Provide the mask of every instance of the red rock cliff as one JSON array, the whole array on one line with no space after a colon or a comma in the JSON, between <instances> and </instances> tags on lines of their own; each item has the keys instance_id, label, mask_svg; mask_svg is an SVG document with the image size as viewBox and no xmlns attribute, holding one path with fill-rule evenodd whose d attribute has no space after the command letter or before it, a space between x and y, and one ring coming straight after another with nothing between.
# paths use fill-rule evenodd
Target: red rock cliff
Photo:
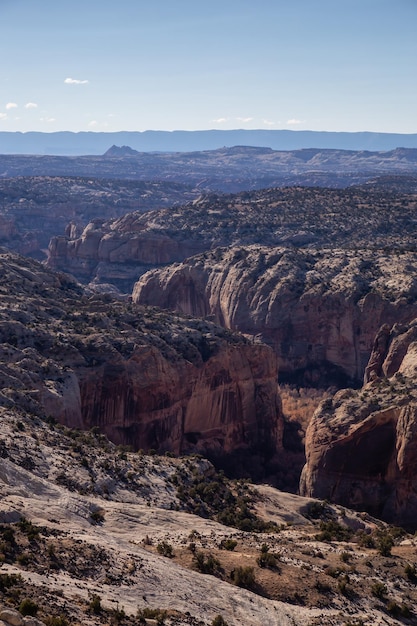
<instances>
[{"instance_id":1,"label":"red rock cliff","mask_svg":"<svg viewBox=\"0 0 417 626\"><path fill-rule=\"evenodd\" d=\"M374 337L381 325L410 320L417 314L417 287L409 269L417 264L412 255L404 253L393 261L392 257L367 251L328 250L320 252L251 246L209 252L165 268L151 271L141 276L134 288L133 298L136 303L151 304L197 316L213 316L216 322L228 328L258 337L273 348L277 355L281 380L290 375L292 379L305 385L321 382L325 384L361 380L370 355Z\"/></svg>"},{"instance_id":2,"label":"red rock cliff","mask_svg":"<svg viewBox=\"0 0 417 626\"><path fill-rule=\"evenodd\" d=\"M300 485L301 494L335 501L350 507L365 510L390 522L415 530L417 526L417 397L416 391L417 369L417 319L408 325L396 325L388 332L386 327L378 335L367 373L374 372L372 379L360 391L348 390L340 391L330 400L326 400L315 413L306 433L306 455L307 461L302 474ZM382 357L378 365L379 373L375 373L376 353Z\"/></svg>"}]
</instances>

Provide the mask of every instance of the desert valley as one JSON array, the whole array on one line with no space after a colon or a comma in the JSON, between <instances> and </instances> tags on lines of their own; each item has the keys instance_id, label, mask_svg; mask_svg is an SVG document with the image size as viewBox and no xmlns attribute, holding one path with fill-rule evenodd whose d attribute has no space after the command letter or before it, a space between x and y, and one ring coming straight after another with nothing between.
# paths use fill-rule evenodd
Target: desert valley
<instances>
[{"instance_id":1,"label":"desert valley","mask_svg":"<svg viewBox=\"0 0 417 626\"><path fill-rule=\"evenodd\" d=\"M0 379L0 623L13 626L127 624L210 626L347 626L417 624L417 149L397 147L386 151L308 148L281 151L252 145L179 152L147 152L110 144L102 155L84 156L0 154Z\"/></svg>"}]
</instances>

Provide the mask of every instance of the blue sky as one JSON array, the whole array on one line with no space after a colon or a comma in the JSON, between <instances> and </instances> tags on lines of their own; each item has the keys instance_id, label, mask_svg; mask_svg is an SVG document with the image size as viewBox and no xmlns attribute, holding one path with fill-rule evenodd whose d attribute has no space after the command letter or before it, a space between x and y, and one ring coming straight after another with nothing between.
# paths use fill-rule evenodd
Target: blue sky
<instances>
[{"instance_id":1,"label":"blue sky","mask_svg":"<svg viewBox=\"0 0 417 626\"><path fill-rule=\"evenodd\" d=\"M417 133L417 0L209 0L25 0L0 0L0 130L40 131L90 131L258 128Z\"/></svg>"}]
</instances>

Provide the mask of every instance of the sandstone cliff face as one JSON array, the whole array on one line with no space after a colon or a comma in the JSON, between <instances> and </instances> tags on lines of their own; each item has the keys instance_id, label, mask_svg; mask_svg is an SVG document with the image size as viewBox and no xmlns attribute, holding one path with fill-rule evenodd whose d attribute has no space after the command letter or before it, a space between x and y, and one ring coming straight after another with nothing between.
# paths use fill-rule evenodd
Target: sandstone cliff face
<instances>
[{"instance_id":1,"label":"sandstone cliff face","mask_svg":"<svg viewBox=\"0 0 417 626\"><path fill-rule=\"evenodd\" d=\"M412 253L404 253L396 257L364 250L354 252L338 249L320 252L251 246L211 251L166 268L151 271L141 276L133 291L133 301L142 304L151 304L197 316L210 316L221 325L259 338L272 347L277 355L281 380L289 378L305 385L343 383L361 380L370 355L373 340L381 324L410 320L417 312L417 286L412 274L417 268L417 259Z\"/></svg>"},{"instance_id":2,"label":"sandstone cliff face","mask_svg":"<svg viewBox=\"0 0 417 626\"><path fill-rule=\"evenodd\" d=\"M198 367L186 361L171 362L152 346L137 347L128 359L114 358L100 366L78 371L81 394L81 410L83 427L87 429L97 425L113 441L144 449L154 448L161 451L169 450L177 454L195 451L210 457L225 457L240 449L260 453L263 458L270 456L281 447L282 429L280 417L280 406L276 388L276 368L267 347L237 346L226 346Z\"/></svg>"},{"instance_id":3,"label":"sandstone cliff face","mask_svg":"<svg viewBox=\"0 0 417 626\"><path fill-rule=\"evenodd\" d=\"M407 325L396 325L390 330L383 328L377 337L367 373L371 380L360 391L346 390L338 392L331 400L326 400L315 413L306 433L306 463L301 477L300 490L302 494L333 500L344 505L367 511L390 522L412 529L416 529L417 509L417 400L416 388L417 366L417 319Z\"/></svg>"},{"instance_id":4,"label":"sandstone cliff face","mask_svg":"<svg viewBox=\"0 0 417 626\"><path fill-rule=\"evenodd\" d=\"M2 307L0 311L0 348L2 357L0 405L56 419L67 426L86 429L97 426L114 442L140 448L176 452L198 451L220 460L239 451L265 460L281 449L282 421L277 385L276 360L271 349L261 344L253 345L244 339L212 324L112 300L110 296L90 295L67 277L49 272L36 263L9 255L0 255Z\"/></svg>"},{"instance_id":5,"label":"sandstone cliff face","mask_svg":"<svg viewBox=\"0 0 417 626\"><path fill-rule=\"evenodd\" d=\"M79 236L76 231L72 237L57 236L52 238L49 244L47 266L55 270L65 270L85 282L95 281L101 283L113 283L125 291L130 291L137 277L151 268L181 260L186 257L200 252L206 246L185 240L176 240L164 234L145 231L135 223L134 213L124 218L110 222L96 220L88 224Z\"/></svg>"},{"instance_id":6,"label":"sandstone cliff face","mask_svg":"<svg viewBox=\"0 0 417 626\"><path fill-rule=\"evenodd\" d=\"M137 211L107 222L92 220L82 235L74 238L55 238L50 242L48 263L50 267L70 272L84 282L110 282L126 291L131 290L133 283L146 269L178 261L207 250L234 245L249 246L253 245L284 246L291 250L298 246L312 246L329 250L340 248L369 250L370 233L372 233L372 247L378 256L382 249L413 249L416 235L414 218L416 209L415 195L378 189L374 186L339 190L310 188L265 189L226 195L206 194L189 203L179 206L142 213ZM107 212L100 215L104 218L110 220Z\"/></svg>"},{"instance_id":7,"label":"sandstone cliff face","mask_svg":"<svg viewBox=\"0 0 417 626\"><path fill-rule=\"evenodd\" d=\"M113 219L133 211L140 212L171 205L194 198L198 193L187 186L170 182L143 182L131 180L108 180L93 178L70 177L67 172L64 177L56 176L28 176L29 166L20 177L0 179L0 244L18 253L43 260L51 237L63 235L70 220L77 229L82 228L96 218Z\"/></svg>"}]
</instances>

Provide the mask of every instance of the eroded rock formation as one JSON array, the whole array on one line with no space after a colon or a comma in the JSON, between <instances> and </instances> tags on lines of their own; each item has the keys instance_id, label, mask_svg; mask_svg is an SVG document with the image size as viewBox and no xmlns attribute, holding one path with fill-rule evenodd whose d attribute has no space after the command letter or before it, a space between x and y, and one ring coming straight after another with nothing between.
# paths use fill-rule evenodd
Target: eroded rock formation
<instances>
[{"instance_id":1,"label":"eroded rock formation","mask_svg":"<svg viewBox=\"0 0 417 626\"><path fill-rule=\"evenodd\" d=\"M162 233L147 231L135 218L135 214L131 214L125 218L109 222L102 220L96 220L88 224L80 235L75 232L73 237L65 236L58 236L51 239L48 252L48 266L52 269L69 272L84 282L94 281L98 283L112 283L124 291L130 292L135 280L143 273L154 267L178 261L203 250L207 246L185 239L179 240Z\"/></svg>"},{"instance_id":2,"label":"eroded rock formation","mask_svg":"<svg viewBox=\"0 0 417 626\"><path fill-rule=\"evenodd\" d=\"M344 505L367 511L390 522L412 529L417 527L417 397L416 388L417 366L417 319L406 325L394 325L389 331L385 326L377 336L366 377L367 382L360 391L348 390L339 391L331 400L324 401L314 415L306 433L306 453L307 461L301 477L300 490L302 494L333 500Z\"/></svg>"},{"instance_id":3,"label":"eroded rock formation","mask_svg":"<svg viewBox=\"0 0 417 626\"><path fill-rule=\"evenodd\" d=\"M272 347L277 355L281 380L287 379L307 385L336 383L340 386L353 381L357 383L362 380L371 351L374 337L381 325L410 320L417 314L417 287L414 277L417 266L415 254L405 252L395 255L365 250L352 251L340 249L316 251L251 246L211 251L169 267L151 271L141 276L133 291L133 299L136 303L149 304L197 316L210 316L221 325L259 338Z\"/></svg>"},{"instance_id":4,"label":"eroded rock formation","mask_svg":"<svg viewBox=\"0 0 417 626\"><path fill-rule=\"evenodd\" d=\"M261 344L253 345L242 337L206 322L112 300L110 296L91 295L65 276L52 273L34 262L6 254L0 256L2 306L0 312L0 348L2 352L0 404L55 419L68 426L86 429L98 427L114 442L140 448L178 452L195 451L220 459L236 453L256 455L260 463L281 449L282 433L282 418L278 393L276 360L271 349Z\"/></svg>"}]
</instances>

